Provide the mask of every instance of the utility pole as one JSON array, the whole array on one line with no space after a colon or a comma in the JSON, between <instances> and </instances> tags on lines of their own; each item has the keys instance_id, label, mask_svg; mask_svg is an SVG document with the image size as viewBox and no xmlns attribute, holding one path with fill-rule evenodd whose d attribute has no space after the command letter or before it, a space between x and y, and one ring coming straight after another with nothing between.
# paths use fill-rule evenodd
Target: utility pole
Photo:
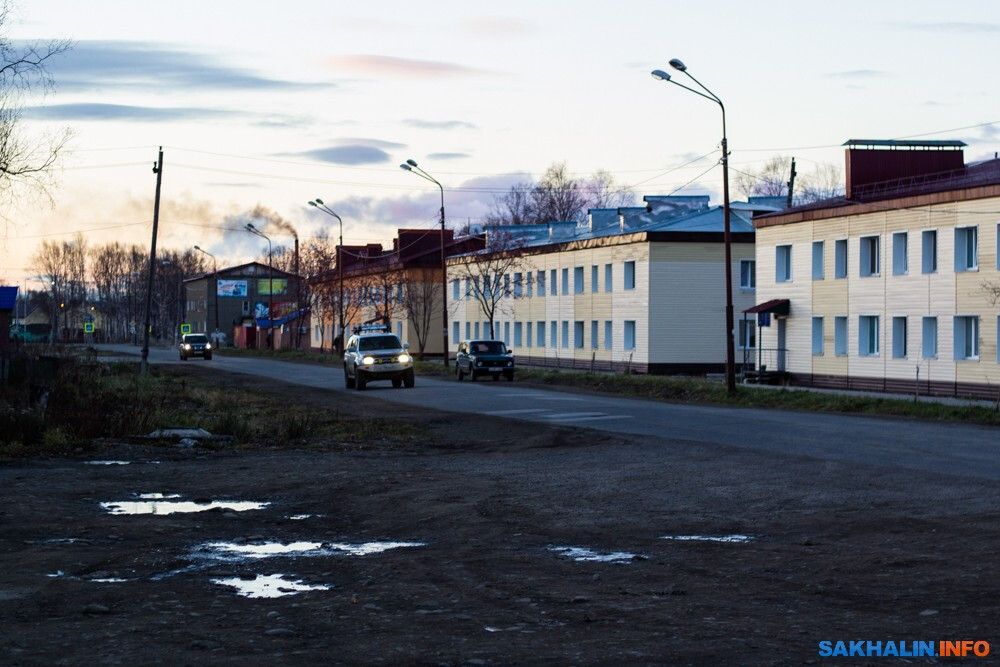
<instances>
[{"instance_id":1,"label":"utility pole","mask_svg":"<svg viewBox=\"0 0 1000 667\"><path fill-rule=\"evenodd\" d=\"M791 208L793 200L794 184L796 173L795 158L791 157L790 178L787 184L787 195L786 208Z\"/></svg>"},{"instance_id":2,"label":"utility pole","mask_svg":"<svg viewBox=\"0 0 1000 667\"><path fill-rule=\"evenodd\" d=\"M163 150L160 146L157 163L153 167L153 173L157 175L154 204L154 212L150 255L147 288L143 341L141 360L140 375L145 376L148 372L149 339L150 331L150 323L156 259L156 250L160 197L163 166Z\"/></svg>"}]
</instances>

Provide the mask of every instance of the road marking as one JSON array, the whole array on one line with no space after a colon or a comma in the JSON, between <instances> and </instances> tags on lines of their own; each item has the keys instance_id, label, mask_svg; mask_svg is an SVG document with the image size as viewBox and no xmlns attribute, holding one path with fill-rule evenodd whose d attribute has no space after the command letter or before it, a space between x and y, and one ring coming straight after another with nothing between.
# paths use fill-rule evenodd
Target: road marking
<instances>
[{"instance_id":1,"label":"road marking","mask_svg":"<svg viewBox=\"0 0 1000 667\"><path fill-rule=\"evenodd\" d=\"M549 412L545 409L516 409L510 410L491 411L485 412L485 414L497 416L502 415L506 415L527 414L532 413Z\"/></svg>"}]
</instances>

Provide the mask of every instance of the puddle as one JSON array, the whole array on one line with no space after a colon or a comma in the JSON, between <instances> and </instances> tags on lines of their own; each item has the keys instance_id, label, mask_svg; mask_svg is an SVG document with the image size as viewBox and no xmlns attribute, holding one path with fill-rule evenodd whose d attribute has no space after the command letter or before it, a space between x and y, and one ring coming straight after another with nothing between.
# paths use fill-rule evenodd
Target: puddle
<instances>
[{"instance_id":1,"label":"puddle","mask_svg":"<svg viewBox=\"0 0 1000 667\"><path fill-rule=\"evenodd\" d=\"M377 554L393 549L425 546L421 542L373 542L356 544L312 542L301 541L286 544L275 542L255 544L219 543L207 543L198 548L202 552L208 552L211 557L222 560L259 559L278 556L300 557L349 555L358 556Z\"/></svg>"},{"instance_id":2,"label":"puddle","mask_svg":"<svg viewBox=\"0 0 1000 667\"><path fill-rule=\"evenodd\" d=\"M252 580L245 580L238 577L222 579L211 579L212 583L237 588L237 594L250 598L276 598L296 594L307 591L330 590L332 586L324 584L308 585L299 580L288 579L286 575L277 574L273 575L258 576Z\"/></svg>"},{"instance_id":3,"label":"puddle","mask_svg":"<svg viewBox=\"0 0 1000 667\"><path fill-rule=\"evenodd\" d=\"M186 501L150 501L138 502L125 501L121 502L100 502L101 507L111 514L122 515L142 515L146 514L165 515L176 513L185 513L202 512L215 509L225 509L235 511L257 510L266 507L271 503L263 502L241 501L213 501L202 503Z\"/></svg>"},{"instance_id":4,"label":"puddle","mask_svg":"<svg viewBox=\"0 0 1000 667\"><path fill-rule=\"evenodd\" d=\"M91 465L128 465L132 462L128 461L109 460L97 460L93 461L88 461L84 464Z\"/></svg>"},{"instance_id":5,"label":"puddle","mask_svg":"<svg viewBox=\"0 0 1000 667\"><path fill-rule=\"evenodd\" d=\"M638 558L635 554L624 552L612 552L602 553L590 549L578 547L553 547L549 546L548 550L554 552L578 562L604 562L621 564L630 562Z\"/></svg>"},{"instance_id":6,"label":"puddle","mask_svg":"<svg viewBox=\"0 0 1000 667\"><path fill-rule=\"evenodd\" d=\"M168 499L181 498L180 494L173 494L151 493L147 493L143 494L137 494L137 497L141 499L147 499L151 500L158 499Z\"/></svg>"},{"instance_id":7,"label":"puddle","mask_svg":"<svg viewBox=\"0 0 1000 667\"><path fill-rule=\"evenodd\" d=\"M749 535L734 534L730 535L715 536L693 535L661 536L661 539L680 541L701 541L725 543L747 543L753 541L754 537Z\"/></svg>"},{"instance_id":8,"label":"puddle","mask_svg":"<svg viewBox=\"0 0 1000 667\"><path fill-rule=\"evenodd\" d=\"M47 577L52 578L56 578L65 576L64 572L60 570L58 570L54 573L50 573L45 575Z\"/></svg>"},{"instance_id":9,"label":"puddle","mask_svg":"<svg viewBox=\"0 0 1000 667\"><path fill-rule=\"evenodd\" d=\"M319 514L298 514L296 515L291 515L286 518L292 520L304 520L310 518L321 517L325 515Z\"/></svg>"},{"instance_id":10,"label":"puddle","mask_svg":"<svg viewBox=\"0 0 1000 667\"><path fill-rule=\"evenodd\" d=\"M484 630L491 633L502 632L502 629L490 626L485 626Z\"/></svg>"},{"instance_id":11,"label":"puddle","mask_svg":"<svg viewBox=\"0 0 1000 667\"><path fill-rule=\"evenodd\" d=\"M90 579L90 581L98 583L120 583L129 581L128 579L120 578L98 578L94 579Z\"/></svg>"}]
</instances>

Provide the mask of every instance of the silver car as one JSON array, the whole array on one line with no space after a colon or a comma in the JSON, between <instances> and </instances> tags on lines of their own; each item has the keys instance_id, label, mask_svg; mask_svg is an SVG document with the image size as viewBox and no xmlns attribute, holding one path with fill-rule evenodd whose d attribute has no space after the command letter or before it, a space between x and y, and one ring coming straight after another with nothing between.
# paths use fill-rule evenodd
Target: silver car
<instances>
[{"instance_id":1,"label":"silver car","mask_svg":"<svg viewBox=\"0 0 1000 667\"><path fill-rule=\"evenodd\" d=\"M404 386L411 389L414 385L415 377L412 358L407 351L409 344L402 344L396 335L385 331L371 331L361 330L350 337L344 351L344 374L346 387L364 390L368 382L389 379L394 387Z\"/></svg>"}]
</instances>

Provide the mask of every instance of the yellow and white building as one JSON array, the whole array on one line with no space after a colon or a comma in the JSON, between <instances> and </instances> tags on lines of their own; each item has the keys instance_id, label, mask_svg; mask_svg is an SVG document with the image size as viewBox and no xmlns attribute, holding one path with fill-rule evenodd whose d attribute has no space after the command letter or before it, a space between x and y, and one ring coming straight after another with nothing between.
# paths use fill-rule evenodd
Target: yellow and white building
<instances>
[{"instance_id":1,"label":"yellow and white building","mask_svg":"<svg viewBox=\"0 0 1000 667\"><path fill-rule=\"evenodd\" d=\"M996 398L1000 382L1000 312L996 298L1000 284L997 244L1000 227L1000 160L965 165L959 141L914 142L855 140L847 143L847 197L756 216L757 302L774 314L761 346L780 352L773 361L795 384L943 395L973 395Z\"/></svg>"}]
</instances>

